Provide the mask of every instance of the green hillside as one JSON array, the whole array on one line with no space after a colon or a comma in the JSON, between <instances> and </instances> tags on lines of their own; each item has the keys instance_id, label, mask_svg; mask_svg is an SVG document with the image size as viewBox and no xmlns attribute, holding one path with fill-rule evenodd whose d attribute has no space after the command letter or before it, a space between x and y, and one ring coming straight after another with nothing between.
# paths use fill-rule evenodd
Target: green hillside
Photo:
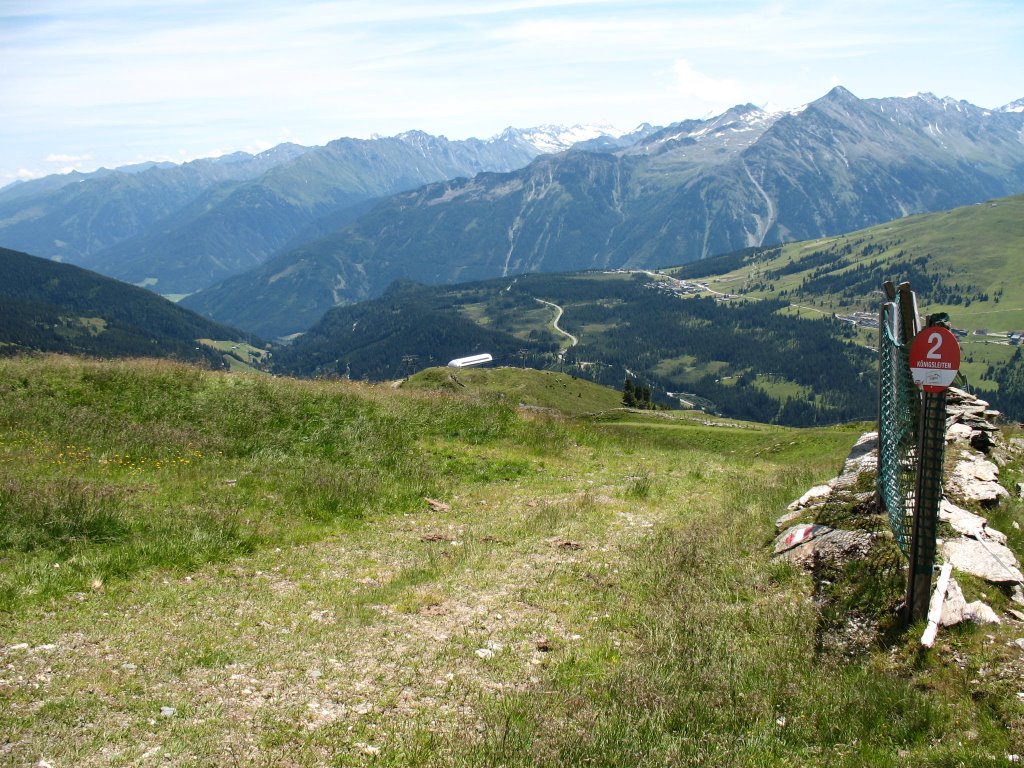
<instances>
[{"instance_id":1,"label":"green hillside","mask_svg":"<svg viewBox=\"0 0 1024 768\"><path fill-rule=\"evenodd\" d=\"M568 374L524 368L501 367L497 368L470 368L466 369L432 368L420 371L401 384L403 389L441 390L472 397L495 396L522 405L543 409L548 409L571 415L595 414L622 407L622 392Z\"/></svg>"},{"instance_id":2,"label":"green hillside","mask_svg":"<svg viewBox=\"0 0 1024 768\"><path fill-rule=\"evenodd\" d=\"M188 361L203 361L216 366L226 365L225 359L236 357L214 349L215 344L201 344L198 340L223 340L227 346L238 346L251 339L248 335L203 318L145 290L75 267L0 248L0 354L9 355L24 351L63 352L105 357L162 357Z\"/></svg>"},{"instance_id":3,"label":"green hillside","mask_svg":"<svg viewBox=\"0 0 1024 768\"><path fill-rule=\"evenodd\" d=\"M1016 196L932 214L909 217L842 236L760 249L751 249L665 272L692 284L698 293L712 291L750 298L786 301L792 313L838 315L854 320L855 313L878 314L879 289L884 280L909 281L918 295L920 313L948 312L954 327L962 330L963 370L971 384L979 387L1017 418L1024 418L1024 390L1013 383L1024 378L1024 368L1009 336L1024 330L1024 196ZM861 328L861 337L868 344L877 332Z\"/></svg>"},{"instance_id":4,"label":"green hillside","mask_svg":"<svg viewBox=\"0 0 1024 768\"><path fill-rule=\"evenodd\" d=\"M1024 329L1024 282L1020 278L1024 263L1024 194L938 213L912 216L841 236L787 244L780 247L747 250L740 258L727 256L669 272L684 278L713 275L708 284L716 290L756 297L782 297L820 309L838 312L877 311L878 292L882 279L906 277L918 293L922 313L945 311L953 315L954 325L972 332L982 328L993 333ZM715 271L716 264L726 267Z\"/></svg>"},{"instance_id":5,"label":"green hillside","mask_svg":"<svg viewBox=\"0 0 1024 768\"><path fill-rule=\"evenodd\" d=\"M809 487L834 475L860 427L795 430L756 424L700 423L682 413L572 419L515 407L516 397L471 397L345 382L228 375L161 361L103 362L64 357L0 359L0 762L12 765L231 765L348 766L784 765L793 767L1002 766L1024 740L1017 628L1008 624L944 631L931 653L918 650L919 626L846 655L823 650L818 599L807 576L769 557L775 518ZM887 615L900 598L889 582L868 582L859 602ZM1022 503L1013 501L1002 520L1024 522Z\"/></svg>"},{"instance_id":6,"label":"green hillside","mask_svg":"<svg viewBox=\"0 0 1024 768\"><path fill-rule=\"evenodd\" d=\"M803 426L869 417L874 413L875 322L882 282L909 280L918 292L922 312L946 311L963 334L963 372L969 383L1014 419L1024 418L1024 362L1010 339L1010 331L1024 330L1024 283L1018 277L1024 245L1024 195L929 215L910 217L844 236L764 248L751 248L685 266L653 271L613 271L552 275L528 275L441 288L399 282L378 299L332 310L306 334L278 354L278 371L298 375L348 375L354 378L395 379L463 355L490 351L498 365L560 370L619 390L627 376L651 387L660 402L700 408L738 418ZM562 308L559 330L553 326L557 306Z\"/></svg>"}]
</instances>

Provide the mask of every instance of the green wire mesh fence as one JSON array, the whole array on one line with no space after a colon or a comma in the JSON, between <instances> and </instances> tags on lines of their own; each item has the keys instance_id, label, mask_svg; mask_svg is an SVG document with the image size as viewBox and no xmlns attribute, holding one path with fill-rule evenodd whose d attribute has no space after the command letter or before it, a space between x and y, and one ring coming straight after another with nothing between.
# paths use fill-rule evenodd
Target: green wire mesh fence
<instances>
[{"instance_id":1,"label":"green wire mesh fence","mask_svg":"<svg viewBox=\"0 0 1024 768\"><path fill-rule=\"evenodd\" d=\"M918 399L916 389L911 378L908 361L910 339L904 339L900 315L900 297L894 301L884 304L880 315L879 384L879 456L876 486L878 494L887 512L894 537L904 555L910 556L916 460Z\"/></svg>"}]
</instances>

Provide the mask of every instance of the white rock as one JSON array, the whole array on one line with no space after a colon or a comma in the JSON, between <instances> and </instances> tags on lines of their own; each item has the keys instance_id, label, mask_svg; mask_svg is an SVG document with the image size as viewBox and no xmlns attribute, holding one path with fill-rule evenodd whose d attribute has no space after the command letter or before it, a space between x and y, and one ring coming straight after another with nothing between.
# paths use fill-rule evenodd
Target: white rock
<instances>
[{"instance_id":1,"label":"white rock","mask_svg":"<svg viewBox=\"0 0 1024 768\"><path fill-rule=\"evenodd\" d=\"M829 527L815 524L800 524L791 527L781 533L776 539L774 549L774 554L779 554L811 540L831 530Z\"/></svg>"},{"instance_id":2,"label":"white rock","mask_svg":"<svg viewBox=\"0 0 1024 768\"><path fill-rule=\"evenodd\" d=\"M492 659L495 655L495 651L489 648L480 648L476 649L475 653L479 658L484 659Z\"/></svg>"},{"instance_id":3,"label":"white rock","mask_svg":"<svg viewBox=\"0 0 1024 768\"><path fill-rule=\"evenodd\" d=\"M950 442L960 440L965 442L969 440L972 432L972 428L962 423L955 423L948 428L946 432L946 439Z\"/></svg>"},{"instance_id":4,"label":"white rock","mask_svg":"<svg viewBox=\"0 0 1024 768\"><path fill-rule=\"evenodd\" d=\"M176 708L168 706L161 706L160 711L160 716L166 718L173 717L176 713Z\"/></svg>"},{"instance_id":5,"label":"white rock","mask_svg":"<svg viewBox=\"0 0 1024 768\"><path fill-rule=\"evenodd\" d=\"M976 601L966 605L964 611L964 618L978 623L997 624L1002 624L1001 620L991 607L981 601Z\"/></svg>"},{"instance_id":6,"label":"white rock","mask_svg":"<svg viewBox=\"0 0 1024 768\"><path fill-rule=\"evenodd\" d=\"M781 530L797 519L803 514L804 510L800 509L796 509L788 512L779 517L775 523L777 530Z\"/></svg>"},{"instance_id":7,"label":"white rock","mask_svg":"<svg viewBox=\"0 0 1024 768\"><path fill-rule=\"evenodd\" d=\"M832 486L827 484L815 486L810 489L799 499L791 503L788 508L791 512L809 506L812 502L826 498L832 492Z\"/></svg>"},{"instance_id":8,"label":"white rock","mask_svg":"<svg viewBox=\"0 0 1024 768\"><path fill-rule=\"evenodd\" d=\"M964 609L966 606L966 601L960 588L956 580L951 578L948 585L939 622L941 626L953 626L960 623L964 620Z\"/></svg>"},{"instance_id":9,"label":"white rock","mask_svg":"<svg viewBox=\"0 0 1024 768\"><path fill-rule=\"evenodd\" d=\"M1010 495L998 482L998 469L995 464L967 451L961 453L962 458L956 464L946 485L947 494L969 503L974 502L985 504L992 504Z\"/></svg>"},{"instance_id":10,"label":"white rock","mask_svg":"<svg viewBox=\"0 0 1024 768\"><path fill-rule=\"evenodd\" d=\"M778 555L785 558L798 567L804 569L812 569L820 560L842 565L852 559L864 557L870 549L875 536L871 533L863 531L837 530L822 526L809 526L818 530L811 536L788 548L784 547L788 537L784 534L776 544Z\"/></svg>"},{"instance_id":11,"label":"white rock","mask_svg":"<svg viewBox=\"0 0 1024 768\"><path fill-rule=\"evenodd\" d=\"M850 451L839 476L832 479L828 485L835 490L847 490L856 485L863 473L876 471L878 462L878 432L869 432L861 435Z\"/></svg>"},{"instance_id":12,"label":"white rock","mask_svg":"<svg viewBox=\"0 0 1024 768\"><path fill-rule=\"evenodd\" d=\"M947 500L943 499L940 505L939 519L950 524L954 529L960 533L973 538L996 542L1000 544L1006 544L1006 536L997 530L987 527L987 519L963 509Z\"/></svg>"},{"instance_id":13,"label":"white rock","mask_svg":"<svg viewBox=\"0 0 1024 768\"><path fill-rule=\"evenodd\" d=\"M965 572L994 583L1011 583L1024 581L1024 575L1014 554L1006 547L995 542L963 538L941 541L940 550L946 562L950 562L954 569Z\"/></svg>"}]
</instances>

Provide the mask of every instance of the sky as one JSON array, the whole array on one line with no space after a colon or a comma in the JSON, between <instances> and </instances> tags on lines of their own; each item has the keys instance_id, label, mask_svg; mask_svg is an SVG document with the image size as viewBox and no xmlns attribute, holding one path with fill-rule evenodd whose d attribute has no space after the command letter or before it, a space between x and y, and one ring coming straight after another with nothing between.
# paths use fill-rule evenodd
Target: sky
<instances>
[{"instance_id":1,"label":"sky","mask_svg":"<svg viewBox=\"0 0 1024 768\"><path fill-rule=\"evenodd\" d=\"M861 98L935 93L994 109L1024 96L1024 1L1013 0L493 0L0 0L0 184L73 170L88 171L149 160L183 161L238 151L259 152L285 141L317 146L342 136L365 138L417 129L454 139L491 137L507 127L601 123L628 130L644 122L660 125L718 113L739 102L790 108L812 101L840 83Z\"/></svg>"}]
</instances>

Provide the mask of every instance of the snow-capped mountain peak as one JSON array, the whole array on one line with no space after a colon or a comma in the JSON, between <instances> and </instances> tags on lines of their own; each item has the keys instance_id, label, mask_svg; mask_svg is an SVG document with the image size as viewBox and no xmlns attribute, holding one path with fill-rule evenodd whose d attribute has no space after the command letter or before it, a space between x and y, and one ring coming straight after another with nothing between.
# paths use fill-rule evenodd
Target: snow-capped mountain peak
<instances>
[{"instance_id":1,"label":"snow-capped mountain peak","mask_svg":"<svg viewBox=\"0 0 1024 768\"><path fill-rule=\"evenodd\" d=\"M620 138L628 133L608 124L592 124L568 126L546 124L530 128L521 129L509 127L490 141L516 141L531 145L540 153L556 153L564 151L579 143L603 137Z\"/></svg>"},{"instance_id":2,"label":"snow-capped mountain peak","mask_svg":"<svg viewBox=\"0 0 1024 768\"><path fill-rule=\"evenodd\" d=\"M1011 113L1024 113L1024 98L1020 98L1001 107L995 111Z\"/></svg>"}]
</instances>

